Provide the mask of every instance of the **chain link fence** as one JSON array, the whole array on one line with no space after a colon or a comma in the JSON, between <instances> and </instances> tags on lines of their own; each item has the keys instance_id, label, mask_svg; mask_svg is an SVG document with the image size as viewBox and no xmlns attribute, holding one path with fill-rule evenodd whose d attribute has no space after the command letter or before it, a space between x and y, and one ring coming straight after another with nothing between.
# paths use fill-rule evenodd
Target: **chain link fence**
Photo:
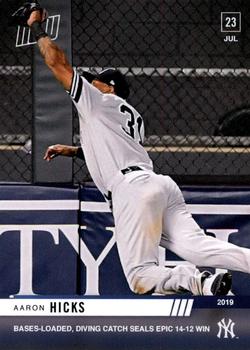
<instances>
[{"instance_id":1,"label":"chain link fence","mask_svg":"<svg viewBox=\"0 0 250 350\"><path fill-rule=\"evenodd\" d=\"M0 29L1 33L0 50L0 77L1 81L0 88L0 149L0 182L31 182L31 157L27 155L26 147L27 143L31 139L32 101L31 50L23 49L15 49L16 28L9 26L9 16L17 9L18 1L0 1Z\"/></svg>"},{"instance_id":2,"label":"chain link fence","mask_svg":"<svg viewBox=\"0 0 250 350\"><path fill-rule=\"evenodd\" d=\"M248 0L222 0L218 3L214 0L115 0L111 2L107 0L72 0L72 25L73 63L80 70L93 70L97 72L106 67L117 67L126 75L131 88L130 102L143 116L146 129L146 137L144 145L154 162L156 172L170 175L178 179L182 183L214 183L218 182L235 184L244 182L249 173L250 159L250 103L249 99L250 77L250 8ZM25 47L16 49L13 40L16 35L16 28L8 26L7 19L22 1L11 0L7 2L0 0L0 23L2 38L0 45L0 73L1 77L0 104L1 131L0 136L0 181L17 182L32 182L31 158L27 153L32 133L32 49ZM221 12L241 12L241 32L221 32ZM81 160L74 160L74 182L86 181L90 179L86 166ZM74 143L78 144L79 140L78 119L75 113L74 120Z\"/></svg>"},{"instance_id":3,"label":"chain link fence","mask_svg":"<svg viewBox=\"0 0 250 350\"><path fill-rule=\"evenodd\" d=\"M81 70L90 70L99 71L105 67L117 67L126 75L131 88L130 102L142 115L145 121L146 135L145 146L154 162L156 172L172 175L183 183L209 183L221 181L225 183L226 179L231 183L239 183L248 177L250 166L250 103L249 99L250 77L250 40L250 8L248 0L155 0L115 0L111 2L107 0L72 0L73 55L74 65ZM221 12L241 12L241 32L221 32ZM85 164L76 160L74 170L76 182L89 179ZM234 24L224 18L223 24L234 30ZM75 116L75 141L77 144L78 124Z\"/></svg>"}]
</instances>

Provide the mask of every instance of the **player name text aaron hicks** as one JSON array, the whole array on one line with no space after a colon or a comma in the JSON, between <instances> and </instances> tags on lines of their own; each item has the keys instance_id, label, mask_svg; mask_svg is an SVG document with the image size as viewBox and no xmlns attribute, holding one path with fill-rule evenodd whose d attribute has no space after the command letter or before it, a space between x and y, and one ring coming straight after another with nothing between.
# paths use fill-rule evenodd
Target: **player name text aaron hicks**
<instances>
[{"instance_id":1,"label":"player name text aaron hicks","mask_svg":"<svg viewBox=\"0 0 250 350\"><path fill-rule=\"evenodd\" d=\"M49 311L51 314L56 313L66 313L83 314L85 311L85 306L83 301L63 301L65 302L59 301L51 301L49 304ZM42 304L15 304L13 308L13 311L20 312L28 312L26 311L37 312L46 311L46 306Z\"/></svg>"}]
</instances>

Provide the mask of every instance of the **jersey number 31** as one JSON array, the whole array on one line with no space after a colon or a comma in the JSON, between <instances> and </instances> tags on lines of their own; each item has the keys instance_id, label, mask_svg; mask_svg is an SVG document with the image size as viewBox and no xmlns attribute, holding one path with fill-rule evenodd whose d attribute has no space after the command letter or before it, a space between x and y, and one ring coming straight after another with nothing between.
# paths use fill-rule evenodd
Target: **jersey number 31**
<instances>
[{"instance_id":1,"label":"jersey number 31","mask_svg":"<svg viewBox=\"0 0 250 350\"><path fill-rule=\"evenodd\" d=\"M120 107L120 112L128 117L126 127L122 127L123 130L131 137L136 141L141 144L142 144L142 132L143 122L142 118L139 114L135 116L134 112L126 105L122 104Z\"/></svg>"}]
</instances>

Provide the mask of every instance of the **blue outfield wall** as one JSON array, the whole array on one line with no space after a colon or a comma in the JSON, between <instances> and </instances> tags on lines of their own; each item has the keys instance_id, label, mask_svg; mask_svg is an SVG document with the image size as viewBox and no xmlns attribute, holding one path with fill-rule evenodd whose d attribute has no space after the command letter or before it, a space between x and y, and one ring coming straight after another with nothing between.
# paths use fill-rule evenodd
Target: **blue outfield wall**
<instances>
[{"instance_id":1,"label":"blue outfield wall","mask_svg":"<svg viewBox=\"0 0 250 350\"><path fill-rule=\"evenodd\" d=\"M0 297L31 295L45 295L95 295L121 297L133 295L129 289L120 264L115 243L113 218L108 206L100 193L95 187L74 187L70 188L20 185L1 185L0 197ZM189 208L194 217L207 234L214 236L222 240L229 241L238 245L250 248L250 188L226 188L186 187L182 189ZM237 272L233 272L233 292L237 295L250 295L250 275ZM180 259L172 253L161 248L159 250L160 264L170 267L180 263Z\"/></svg>"}]
</instances>

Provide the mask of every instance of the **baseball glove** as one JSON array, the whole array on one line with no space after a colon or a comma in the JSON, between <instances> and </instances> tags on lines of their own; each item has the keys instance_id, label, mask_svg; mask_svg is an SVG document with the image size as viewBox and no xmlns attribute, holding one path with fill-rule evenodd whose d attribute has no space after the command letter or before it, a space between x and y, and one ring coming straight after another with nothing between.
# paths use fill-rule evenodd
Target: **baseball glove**
<instances>
[{"instance_id":1,"label":"baseball glove","mask_svg":"<svg viewBox=\"0 0 250 350\"><path fill-rule=\"evenodd\" d=\"M44 10L40 5L38 2L25 2L19 9L12 14L12 23L16 25L25 26L27 26L27 22L30 16L30 14L34 11L40 10L41 12L41 17L44 11Z\"/></svg>"}]
</instances>

